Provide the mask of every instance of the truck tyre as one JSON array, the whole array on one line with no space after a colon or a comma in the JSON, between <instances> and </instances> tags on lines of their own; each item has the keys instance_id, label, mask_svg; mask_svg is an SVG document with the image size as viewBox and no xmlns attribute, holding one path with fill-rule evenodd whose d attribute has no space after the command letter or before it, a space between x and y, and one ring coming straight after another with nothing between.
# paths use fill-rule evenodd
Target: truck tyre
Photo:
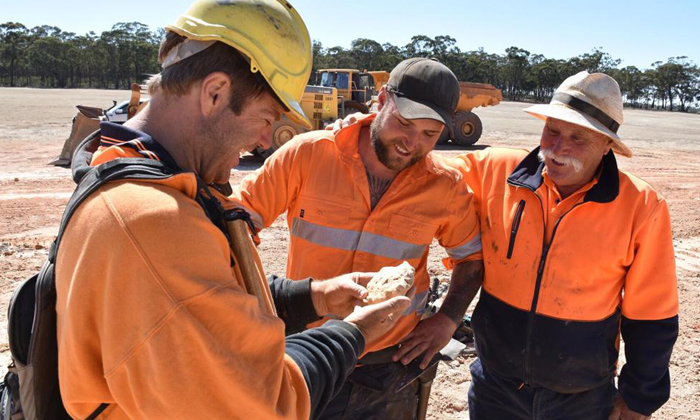
<instances>
[{"instance_id":1,"label":"truck tyre","mask_svg":"<svg viewBox=\"0 0 700 420\"><path fill-rule=\"evenodd\" d=\"M277 127L273 132L272 139L272 149L276 150L289 141L298 134L298 130L293 126L289 124L282 124Z\"/></svg>"},{"instance_id":2,"label":"truck tyre","mask_svg":"<svg viewBox=\"0 0 700 420\"><path fill-rule=\"evenodd\" d=\"M450 139L450 130L446 127L444 128L436 144L440 145L447 144Z\"/></svg>"},{"instance_id":3,"label":"truck tyre","mask_svg":"<svg viewBox=\"0 0 700 420\"><path fill-rule=\"evenodd\" d=\"M271 142L272 146L266 150L258 147L254 150L253 154L261 157L266 160L271 154L303 130L288 120L283 119L277 122L273 130Z\"/></svg>"},{"instance_id":4,"label":"truck tyre","mask_svg":"<svg viewBox=\"0 0 700 420\"><path fill-rule=\"evenodd\" d=\"M482 134L482 123L479 117L475 114L471 112L460 112L455 115L453 124L454 134L453 141L462 146L469 146L475 144Z\"/></svg>"}]
</instances>

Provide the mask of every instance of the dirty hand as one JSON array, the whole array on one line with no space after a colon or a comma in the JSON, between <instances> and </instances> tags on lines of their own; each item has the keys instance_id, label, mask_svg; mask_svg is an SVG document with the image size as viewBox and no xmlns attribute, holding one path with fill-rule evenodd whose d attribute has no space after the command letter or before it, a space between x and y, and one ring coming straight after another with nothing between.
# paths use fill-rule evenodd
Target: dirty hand
<instances>
[{"instance_id":1,"label":"dirty hand","mask_svg":"<svg viewBox=\"0 0 700 420\"><path fill-rule=\"evenodd\" d=\"M339 119L325 127L326 130L332 130L334 135L343 128L344 128L355 123L363 114L358 112L358 113L351 114L347 116L343 119Z\"/></svg>"},{"instance_id":2,"label":"dirty hand","mask_svg":"<svg viewBox=\"0 0 700 420\"><path fill-rule=\"evenodd\" d=\"M341 317L345 317L352 313L355 306L361 303L368 293L365 287L369 281L377 273L350 273L326 280L313 280L311 283L311 298L318 316L335 315Z\"/></svg>"},{"instance_id":3,"label":"dirty hand","mask_svg":"<svg viewBox=\"0 0 700 420\"><path fill-rule=\"evenodd\" d=\"M401 346L391 358L395 362L401 360L402 364L407 365L415 358L423 354L423 358L419 368L425 369L434 356L444 347L449 343L451 338L458 327L448 316L438 313L431 317L421 321L402 341Z\"/></svg>"},{"instance_id":4,"label":"dirty hand","mask_svg":"<svg viewBox=\"0 0 700 420\"><path fill-rule=\"evenodd\" d=\"M633 411L627 406L622 397L618 395L618 396L608 420L650 420L652 416L647 416Z\"/></svg>"},{"instance_id":5,"label":"dirty hand","mask_svg":"<svg viewBox=\"0 0 700 420\"><path fill-rule=\"evenodd\" d=\"M348 316L344 320L356 326L362 333L367 344L375 341L389 331L394 326L401 316L404 311L410 306L411 300L405 296L399 296L379 303L356 307L353 313Z\"/></svg>"}]
</instances>

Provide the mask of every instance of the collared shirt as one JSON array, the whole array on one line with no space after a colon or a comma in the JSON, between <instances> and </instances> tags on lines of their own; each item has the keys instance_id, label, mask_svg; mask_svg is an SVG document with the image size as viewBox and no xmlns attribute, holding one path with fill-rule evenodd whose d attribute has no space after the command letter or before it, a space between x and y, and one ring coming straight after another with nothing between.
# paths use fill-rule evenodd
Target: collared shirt
<instances>
[{"instance_id":1,"label":"collared shirt","mask_svg":"<svg viewBox=\"0 0 700 420\"><path fill-rule=\"evenodd\" d=\"M416 269L414 301L396 327L377 342L368 344L368 351L375 351L396 344L416 326L424 310L430 281L427 269L429 247L435 237L449 256L442 261L450 269L462 261L481 259L481 244L478 225L472 203L472 195L457 171L444 164L441 157L430 153L422 160L399 173L373 210L364 163L359 154L359 137L362 127L369 125L375 116L371 115L333 135L330 131L309 132L298 136L281 148L267 160L264 166L243 181L232 197L248 210L259 227L268 227L285 211L291 236L286 277L299 280L307 277L326 279L350 272L370 272L407 261Z\"/></svg>"},{"instance_id":2,"label":"collared shirt","mask_svg":"<svg viewBox=\"0 0 700 420\"><path fill-rule=\"evenodd\" d=\"M546 230L545 242L549 245L556 222L561 217L575 206L583 201L587 192L597 184L599 177L599 170L592 179L569 196L563 199L556 185L549 176L545 167L542 171L543 184L543 188L538 189L536 193L542 201L542 205L544 209L548 209L544 214Z\"/></svg>"},{"instance_id":3,"label":"collared shirt","mask_svg":"<svg viewBox=\"0 0 700 420\"><path fill-rule=\"evenodd\" d=\"M158 143L149 135L143 132L135 130L125 126L109 122L102 122L100 125L100 146L93 156L92 165L95 166L108 161L119 158L129 158L138 157L151 159L161 161L167 166L177 171L179 168L172 156Z\"/></svg>"}]
</instances>

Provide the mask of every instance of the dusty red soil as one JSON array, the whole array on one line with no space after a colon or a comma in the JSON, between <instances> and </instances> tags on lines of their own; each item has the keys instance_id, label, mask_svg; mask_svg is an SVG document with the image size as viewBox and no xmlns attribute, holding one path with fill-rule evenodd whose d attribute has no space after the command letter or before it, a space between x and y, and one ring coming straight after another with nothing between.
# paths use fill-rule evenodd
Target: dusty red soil
<instances>
[{"instance_id":1,"label":"dusty red soil","mask_svg":"<svg viewBox=\"0 0 700 420\"><path fill-rule=\"evenodd\" d=\"M0 305L0 366L6 365L9 358L5 325L7 302L18 283L39 269L47 253L47 248L56 232L63 209L73 187L69 170L45 165L60 152L63 141L70 133L70 120L77 104L108 107L112 100L126 100L130 93L122 91L10 89L0 89ZM636 154L632 159L619 158L620 166L653 184L669 202L671 213L679 279L681 331L671 363L672 399L654 415L654 419L700 419L700 116L673 113L627 110L620 134ZM502 146L532 148L537 145L543 123L521 112L528 105L519 103L503 103L496 107L475 110L484 123L484 134L477 147ZM469 383L468 365L472 358L464 357L447 365L442 365L434 385L429 411L430 419L468 419L466 396ZM288 236L285 217L281 217L272 227L262 233L261 255L268 273L284 273ZM444 252L433 243L429 267L431 274L446 282L449 274L440 263ZM260 165L259 160L249 156L231 173L234 184ZM453 156L474 149L440 148L439 153Z\"/></svg>"}]
</instances>

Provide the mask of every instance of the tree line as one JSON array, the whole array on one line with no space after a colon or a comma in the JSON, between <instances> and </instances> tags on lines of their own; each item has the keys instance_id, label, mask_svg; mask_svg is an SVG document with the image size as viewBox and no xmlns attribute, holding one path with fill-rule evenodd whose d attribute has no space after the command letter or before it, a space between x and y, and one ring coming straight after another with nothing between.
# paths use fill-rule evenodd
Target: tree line
<instances>
[{"instance_id":1,"label":"tree line","mask_svg":"<svg viewBox=\"0 0 700 420\"><path fill-rule=\"evenodd\" d=\"M488 53L482 49L474 51L461 51L452 37L443 34L434 38L417 34L404 47L362 38L352 41L350 48L336 47L325 48L320 41L313 41L314 71L325 68L348 68L389 71L403 59L416 56L435 57L452 69L461 81L489 83L501 89L506 99L545 102L550 100L557 86L567 77L583 70L610 74L619 82L626 105L631 107L680 111L696 110L700 99L700 68L685 56L670 58L652 63L649 69L640 69L635 66L620 67L622 60L613 57L601 48L567 59L553 59L514 46L506 49L503 54ZM158 45L164 34L163 28L151 31L148 26L138 22L117 23L108 31L79 35L46 25L30 28L15 22L0 23L0 86L18 86L72 88L128 88L132 82L142 82L150 74L157 73L160 69L157 59Z\"/></svg>"},{"instance_id":2,"label":"tree line","mask_svg":"<svg viewBox=\"0 0 700 420\"><path fill-rule=\"evenodd\" d=\"M157 59L159 43L164 34L162 29L151 31L148 26L138 22L116 23L110 31L105 31L98 35L93 32L82 35L63 31L58 27L43 25L29 29L20 23L8 22L0 25L0 85L5 86L47 87L58 88L128 88L132 82L142 82L147 74L157 73L160 68Z\"/></svg>"}]
</instances>

